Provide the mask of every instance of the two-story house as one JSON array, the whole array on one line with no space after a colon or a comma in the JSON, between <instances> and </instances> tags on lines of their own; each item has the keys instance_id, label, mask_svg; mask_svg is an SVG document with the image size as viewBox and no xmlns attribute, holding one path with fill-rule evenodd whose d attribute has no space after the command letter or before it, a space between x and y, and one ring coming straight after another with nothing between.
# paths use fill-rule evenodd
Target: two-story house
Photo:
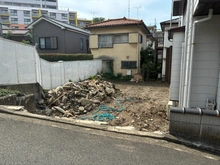
<instances>
[{"instance_id":1,"label":"two-story house","mask_svg":"<svg viewBox=\"0 0 220 165\"><path fill-rule=\"evenodd\" d=\"M102 59L103 63L103 72L110 72L116 74L120 73L123 75L132 75L136 73L140 72L140 54L141 48L147 48L147 39L152 36L145 24L142 20L129 19L124 17L125 18L113 19L109 19L105 21L93 24L87 25L86 28L90 30L90 47L91 51L95 58Z\"/></svg>"}]
</instances>

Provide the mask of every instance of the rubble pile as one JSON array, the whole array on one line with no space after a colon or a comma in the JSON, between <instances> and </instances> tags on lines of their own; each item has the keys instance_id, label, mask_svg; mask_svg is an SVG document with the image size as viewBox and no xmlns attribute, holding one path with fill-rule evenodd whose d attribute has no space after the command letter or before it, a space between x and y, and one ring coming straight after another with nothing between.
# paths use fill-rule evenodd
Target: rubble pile
<instances>
[{"instance_id":1,"label":"rubble pile","mask_svg":"<svg viewBox=\"0 0 220 165\"><path fill-rule=\"evenodd\" d=\"M75 83L73 82L68 82L62 86L60 86L47 92L45 95L45 99L38 102L38 107L45 109L46 115L52 116L75 117L79 115L82 115L93 110L97 109L100 104L103 104L111 102L111 100L115 99L122 92L118 89L116 89L114 84L110 82L104 81L99 78L100 79L87 80Z\"/></svg>"}]
</instances>

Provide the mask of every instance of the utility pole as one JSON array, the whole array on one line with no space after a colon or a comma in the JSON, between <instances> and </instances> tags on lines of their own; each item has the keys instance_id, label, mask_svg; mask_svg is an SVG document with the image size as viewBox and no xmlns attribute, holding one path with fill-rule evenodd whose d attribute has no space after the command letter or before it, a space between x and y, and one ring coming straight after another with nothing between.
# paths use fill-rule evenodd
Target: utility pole
<instances>
[{"instance_id":1,"label":"utility pole","mask_svg":"<svg viewBox=\"0 0 220 165\"><path fill-rule=\"evenodd\" d=\"M91 12L92 16L92 23L94 23L94 14L97 12Z\"/></svg>"},{"instance_id":2,"label":"utility pole","mask_svg":"<svg viewBox=\"0 0 220 165\"><path fill-rule=\"evenodd\" d=\"M130 0L128 0L128 18L130 18Z\"/></svg>"},{"instance_id":3,"label":"utility pole","mask_svg":"<svg viewBox=\"0 0 220 165\"><path fill-rule=\"evenodd\" d=\"M97 12L91 12L92 16L92 19L94 19L94 14Z\"/></svg>"},{"instance_id":4,"label":"utility pole","mask_svg":"<svg viewBox=\"0 0 220 165\"><path fill-rule=\"evenodd\" d=\"M137 18L138 20L138 15L139 9L142 7L135 7L137 10Z\"/></svg>"}]
</instances>

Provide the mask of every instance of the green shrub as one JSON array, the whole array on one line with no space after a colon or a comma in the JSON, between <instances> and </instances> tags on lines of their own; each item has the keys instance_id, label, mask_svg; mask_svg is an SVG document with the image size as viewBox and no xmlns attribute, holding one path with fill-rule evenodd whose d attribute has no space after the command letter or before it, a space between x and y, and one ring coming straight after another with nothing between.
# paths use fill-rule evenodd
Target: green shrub
<instances>
[{"instance_id":1,"label":"green shrub","mask_svg":"<svg viewBox=\"0 0 220 165\"><path fill-rule=\"evenodd\" d=\"M51 62L64 61L72 61L87 60L93 60L93 55L89 54L40 54L40 56L41 58Z\"/></svg>"},{"instance_id":2,"label":"green shrub","mask_svg":"<svg viewBox=\"0 0 220 165\"><path fill-rule=\"evenodd\" d=\"M14 94L18 96L23 96L24 94L17 90L4 89L0 88L0 97L1 97Z\"/></svg>"}]
</instances>

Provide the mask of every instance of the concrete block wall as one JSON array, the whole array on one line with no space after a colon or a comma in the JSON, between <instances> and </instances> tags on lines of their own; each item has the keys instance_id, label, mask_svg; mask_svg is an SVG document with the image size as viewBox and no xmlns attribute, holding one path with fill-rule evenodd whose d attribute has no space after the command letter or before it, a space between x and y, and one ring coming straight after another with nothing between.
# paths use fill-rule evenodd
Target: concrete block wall
<instances>
[{"instance_id":1,"label":"concrete block wall","mask_svg":"<svg viewBox=\"0 0 220 165\"><path fill-rule=\"evenodd\" d=\"M187 139L195 140L204 143L212 145L220 145L220 111L216 110L216 111L207 110L195 109L188 109L173 107L170 108L169 125L169 130L170 134L171 134L183 137Z\"/></svg>"},{"instance_id":2,"label":"concrete block wall","mask_svg":"<svg viewBox=\"0 0 220 165\"><path fill-rule=\"evenodd\" d=\"M11 105L24 106L25 109L32 113L35 113L36 111L35 99L35 95L33 94L28 94L30 95L21 96L11 95L3 97L0 97L0 105Z\"/></svg>"}]
</instances>

